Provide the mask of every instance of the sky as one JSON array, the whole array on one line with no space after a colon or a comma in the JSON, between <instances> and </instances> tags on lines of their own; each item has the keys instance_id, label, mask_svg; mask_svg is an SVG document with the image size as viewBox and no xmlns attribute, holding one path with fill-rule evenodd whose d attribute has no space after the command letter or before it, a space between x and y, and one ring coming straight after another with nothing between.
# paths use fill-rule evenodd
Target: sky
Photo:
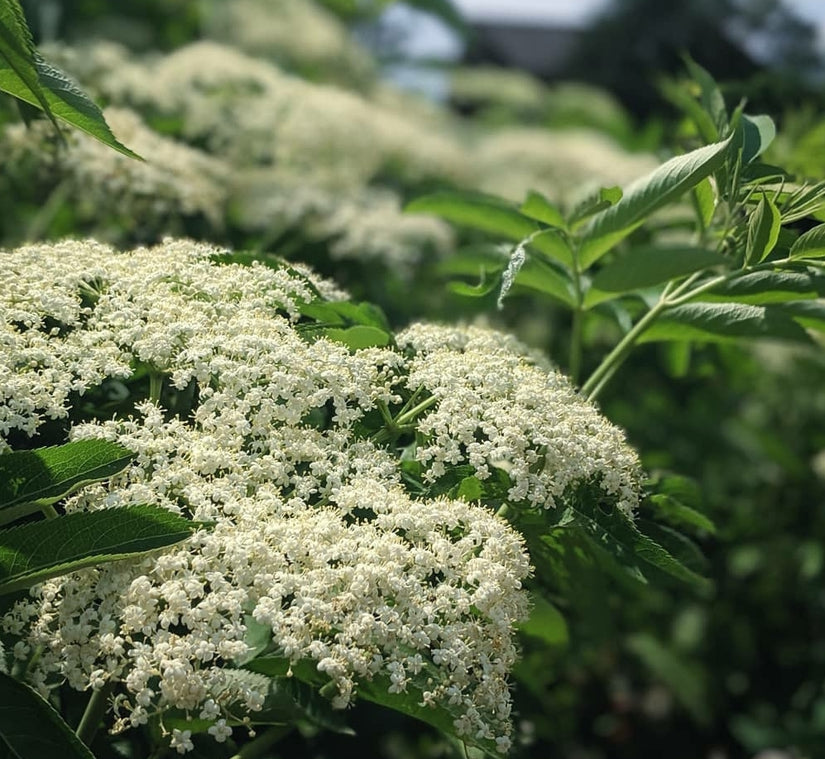
<instances>
[{"instance_id":1,"label":"sky","mask_svg":"<svg viewBox=\"0 0 825 759\"><path fill-rule=\"evenodd\" d=\"M500 19L518 21L548 21L562 25L580 26L585 24L588 18L606 6L609 0L452 0L470 18ZM794 10L797 15L813 24L818 29L820 44L825 49L825 0L784 0L786 6Z\"/></svg>"}]
</instances>

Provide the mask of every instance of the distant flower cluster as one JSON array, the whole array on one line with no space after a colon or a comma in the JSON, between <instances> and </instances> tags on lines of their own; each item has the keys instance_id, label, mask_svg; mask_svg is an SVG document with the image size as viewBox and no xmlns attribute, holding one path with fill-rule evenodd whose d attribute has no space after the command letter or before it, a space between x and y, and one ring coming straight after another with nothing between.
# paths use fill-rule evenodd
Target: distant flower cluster
<instances>
[{"instance_id":1,"label":"distant flower cluster","mask_svg":"<svg viewBox=\"0 0 825 759\"><path fill-rule=\"evenodd\" d=\"M606 136L582 128L559 130L498 125L473 128L441 107L424 104L376 82L348 89L337 82L304 79L291 51L297 38L306 49L306 35L287 34L290 24L254 23L255 15L218 1L211 16L218 40L201 40L160 56L136 57L108 42L89 44L80 55L68 47L48 49L48 55L73 73L94 92L120 109L112 112L113 124L133 146L143 147L152 169L133 170L136 193L125 193L117 182L129 172L122 165L110 166L85 141L62 161L70 174L84 160L87 164L83 178L91 204L97 196L119 198L120 217L141 220L164 211L170 232L201 235L202 229L174 223L194 207L214 229L234 225L243 235L258 236L274 246L280 236L298 233L311 242L323 244L329 258L378 262L401 271L450 252L454 245L447 226L436 220L408 219L401 214L404 193L422 183L478 190L521 201L532 188L557 201L570 202L569 187L599 184L624 184L648 172L655 164L651 156L628 153ZM503 97L515 87L517 101L531 100L531 81L493 71L459 75L472 91L496 90ZM303 1L277 4L284 17L324 11ZM146 123L165 132L152 143L145 127L126 123L125 108L139 113ZM329 24L301 26L322 37L341 33L336 20ZM154 187L162 208L146 208L144 189ZM272 12L271 4L244 0L246 5ZM194 199L182 187L193 184L202 189ZM544 89L541 103L556 103ZM100 205L104 211L114 210L112 202ZM245 25L230 22L237 15Z\"/></svg>"},{"instance_id":2,"label":"distant flower cluster","mask_svg":"<svg viewBox=\"0 0 825 759\"><path fill-rule=\"evenodd\" d=\"M276 654L294 665L309 662L330 684L334 707L349 705L363 682L382 683L388 694L413 694L425 705L450 711L458 735L493 742L504 752L510 745L510 696L507 678L516 656L513 627L528 611L521 585L531 568L521 537L481 503L409 494L401 477L400 451L380 435L364 434L367 417L416 402L420 413L408 414L426 482L436 480L453 465L467 461L482 482L496 467L510 475L512 501L551 507L555 496L583 481L596 481L619 508L634 507L637 460L620 435L558 375L528 358L516 342L491 331L417 325L398 337L398 347L351 349L325 338L311 340L298 328L302 305L319 297L342 297L335 287L304 270L215 263L217 248L170 239L158 247L121 253L91 241L32 246L1 254L0 434L35 434L47 419L77 418L77 400L108 381L132 382L138 366L162 375L167 389L158 397L137 401L132 414L103 422L74 422L71 437L115 440L137 453L133 465L106 485L89 486L70 499L67 510L90 510L148 502L216 525L161 555L80 572L39 585L1 620L2 630L19 638L13 656L29 660L28 678L43 691L58 680L82 690L114 683L115 729L126 729L176 709L212 723L209 734L225 741L239 719L264 707L266 682L232 675L250 651L245 637L252 621L269 629ZM171 746L183 754L193 748L189 730L169 730ZM194 402L186 414L174 414L165 399L189 391Z\"/></svg>"}]
</instances>

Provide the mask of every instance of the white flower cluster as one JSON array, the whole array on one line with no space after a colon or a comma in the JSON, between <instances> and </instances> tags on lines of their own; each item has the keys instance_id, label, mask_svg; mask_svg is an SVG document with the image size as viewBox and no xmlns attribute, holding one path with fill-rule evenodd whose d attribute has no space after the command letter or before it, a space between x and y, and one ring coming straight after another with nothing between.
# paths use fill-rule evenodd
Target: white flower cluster
<instances>
[{"instance_id":1,"label":"white flower cluster","mask_svg":"<svg viewBox=\"0 0 825 759\"><path fill-rule=\"evenodd\" d=\"M388 450L353 433L352 425L377 403L396 404L404 357L392 349L350 350L329 340L305 341L293 325L299 302L312 299L312 284L283 270L211 263L214 248L171 240L158 247L121 254L87 241L24 248L2 254L2 276L9 285L0 296L4 341L0 407L5 429L35 432L43 416L66 415L72 398L111 377L128 378L136 361L162 371L175 389L197 383L197 404L187 419L172 416L156 402L139 402L133 418L75 425L73 438L106 437L137 452L133 466L108 485L89 487L69 500L68 509L99 509L146 502L215 522L214 531L199 533L176 550L137 562L123 562L44 583L3 619L2 629L21 638L14 654L22 659L38 648L29 676L43 690L58 677L77 689L98 688L110 680L120 685L115 703L119 729L144 723L153 714L176 708L215 722L215 739L226 738L227 721L262 707L266 689L228 677L226 667L246 654L246 616L270 627L279 654L292 661L311 661L337 688L334 706L347 706L361 681L384 677L391 694L413 689L424 703L451 709L462 735L508 744L510 702L507 675L514 661L513 624L527 612L521 584L530 567L521 539L509 526L479 505L445 499L413 500L401 487L398 462ZM175 749L188 751L191 742L184 730L172 735ZM310 424L309 416L322 410L330 416L325 424Z\"/></svg>"},{"instance_id":2,"label":"white flower cluster","mask_svg":"<svg viewBox=\"0 0 825 759\"><path fill-rule=\"evenodd\" d=\"M638 505L639 463L635 453L627 446L622 431L603 418L594 406L582 399L563 376L534 364L512 338L479 328L459 329L416 324L398 336L398 344L416 351L409 364L408 387L424 387L438 402L418 423L418 431L426 435L426 444L417 449L417 458L426 465L429 479L441 477L449 467L469 462L479 479L488 479L492 465L506 470L512 483L509 498L549 508L570 488L580 483L594 482L629 516Z\"/></svg>"},{"instance_id":3,"label":"white flower cluster","mask_svg":"<svg viewBox=\"0 0 825 759\"><path fill-rule=\"evenodd\" d=\"M30 127L12 123L0 135L0 150L16 165L32 165L39 181L58 186L78 217L76 224L81 227L92 224L100 235L129 233L133 237L146 239L154 234L184 231L180 226L184 218L199 218L213 231L222 230L230 191L229 170L220 160L189 146L162 136L145 125L137 114L127 109L109 108L104 115L116 138L146 159L138 161L125 156L78 130L66 131L66 146L55 145L52 125L46 122L39 122Z\"/></svg>"},{"instance_id":4,"label":"white flower cluster","mask_svg":"<svg viewBox=\"0 0 825 759\"><path fill-rule=\"evenodd\" d=\"M266 0L235 0L231 4L220 0L210 0L201 4L205 31L209 37L236 46L250 54L271 59L286 69L307 75L311 79L339 81L343 84L369 82L375 74L373 62L368 52L354 41L345 25L328 11L311 0L280 0L276 4Z\"/></svg>"},{"instance_id":5,"label":"white flower cluster","mask_svg":"<svg viewBox=\"0 0 825 759\"><path fill-rule=\"evenodd\" d=\"M351 259L383 262L401 276L411 275L426 254L437 257L446 256L454 245L454 235L451 227L441 220L430 216L403 213L400 198L390 190L356 187L345 193L306 182L301 175L286 172L265 171L261 172L246 172L239 178L237 221L243 227L272 237L299 227L310 240L329 242L329 255L334 259Z\"/></svg>"},{"instance_id":6,"label":"white flower cluster","mask_svg":"<svg viewBox=\"0 0 825 759\"><path fill-rule=\"evenodd\" d=\"M33 683L44 691L57 679L83 690L115 683L116 730L129 728L174 708L214 723L209 732L220 742L232 732L229 723L264 706L266 679L233 678L233 667L249 653L245 640L250 618L270 629L277 655L294 664L310 662L334 687L334 707L346 707L364 681L386 682L387 692L451 711L458 734L508 748L510 701L507 677L516 657L512 626L527 613L521 585L531 568L520 535L482 505L444 498L412 498L403 487L398 452L356 429L370 411L397 409L405 397L430 398L413 420L428 478L436 478L451 465L467 461L482 480L494 465L510 472L512 500L546 504L578 481L595 478L623 509L633 508L636 461L620 435L560 377L532 363L514 340L489 331L418 325L401 334L399 348L350 349L327 339L307 340L296 326L301 305L317 293L340 295L330 284L287 269L214 263L216 248L171 239L154 248L119 253L91 241L32 246L0 254L2 350L0 370L0 433L34 434L45 418L66 417L75 399L110 378L129 379L138 363L164 375L168 394L194 388L193 409L176 416L157 399L138 402L131 417L74 425L72 437L115 440L137 453L131 467L107 484L88 487L69 499L67 510L98 509L148 502L216 525L159 556L88 570L41 584L0 621L0 629L20 638L13 655L22 660L39 651L27 670ZM170 741L181 754L192 748L191 732L175 730Z\"/></svg>"},{"instance_id":7,"label":"white flower cluster","mask_svg":"<svg viewBox=\"0 0 825 759\"><path fill-rule=\"evenodd\" d=\"M603 134L583 129L555 131L545 129L521 127L508 127L482 136L475 147L479 189L519 201L523 200L529 190L536 190L555 200L570 201L571 188L578 189L590 185L623 185L651 171L658 165L653 155L629 153Z\"/></svg>"}]
</instances>

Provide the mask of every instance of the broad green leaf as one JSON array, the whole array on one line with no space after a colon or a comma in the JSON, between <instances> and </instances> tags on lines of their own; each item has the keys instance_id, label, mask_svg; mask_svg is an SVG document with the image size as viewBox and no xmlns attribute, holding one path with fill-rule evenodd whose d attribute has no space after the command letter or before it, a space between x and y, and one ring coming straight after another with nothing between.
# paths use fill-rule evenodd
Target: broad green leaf
<instances>
[{"instance_id":1,"label":"broad green leaf","mask_svg":"<svg viewBox=\"0 0 825 759\"><path fill-rule=\"evenodd\" d=\"M83 131L128 157L140 159L138 155L120 143L115 137L108 126L99 107L65 74L36 56L35 63L43 97L46 102L47 112L69 124ZM11 94L33 106L46 110L38 98L5 60L0 59L0 89Z\"/></svg>"},{"instance_id":2,"label":"broad green leaf","mask_svg":"<svg viewBox=\"0 0 825 759\"><path fill-rule=\"evenodd\" d=\"M556 607L537 593L531 593L531 600L532 606L528 620L517 627L524 634L536 638L553 647L565 647L569 641L569 633L566 621L563 616Z\"/></svg>"},{"instance_id":3,"label":"broad green leaf","mask_svg":"<svg viewBox=\"0 0 825 759\"><path fill-rule=\"evenodd\" d=\"M104 440L81 440L57 446L23 451L14 451L0 455L0 515L5 523L33 511L28 505L42 506L54 503L85 485L110 478L125 468L134 455L126 448Z\"/></svg>"},{"instance_id":4,"label":"broad green leaf","mask_svg":"<svg viewBox=\"0 0 825 759\"><path fill-rule=\"evenodd\" d=\"M382 347L390 344L393 336L385 330L372 326L358 325L345 328L328 328L323 330L321 334L332 341L344 344L353 351L371 347Z\"/></svg>"},{"instance_id":5,"label":"broad green leaf","mask_svg":"<svg viewBox=\"0 0 825 759\"><path fill-rule=\"evenodd\" d=\"M781 225L780 213L773 201L767 194L763 193L759 203L752 213L749 219L746 253L746 262L750 265L758 264L770 254L776 245Z\"/></svg>"},{"instance_id":6,"label":"broad green leaf","mask_svg":"<svg viewBox=\"0 0 825 759\"><path fill-rule=\"evenodd\" d=\"M690 528L697 529L712 534L716 534L716 528L713 522L702 513L667 494L653 494L649 498L653 512L660 520L667 522L681 529Z\"/></svg>"},{"instance_id":7,"label":"broad green leaf","mask_svg":"<svg viewBox=\"0 0 825 759\"><path fill-rule=\"evenodd\" d=\"M664 97L679 109L693 122L701 139L706 142L711 143L718 140L719 136L718 128L713 118L697 99L695 90L695 86L692 82L661 79L658 86Z\"/></svg>"},{"instance_id":8,"label":"broad green leaf","mask_svg":"<svg viewBox=\"0 0 825 759\"><path fill-rule=\"evenodd\" d=\"M647 246L633 248L627 253L610 262L595 275L591 284L595 290L610 293L624 293L649 287L708 268L725 264L726 260L721 254L702 248L683 246L666 247Z\"/></svg>"},{"instance_id":9,"label":"broad green leaf","mask_svg":"<svg viewBox=\"0 0 825 759\"><path fill-rule=\"evenodd\" d=\"M381 309L377 306L368 302L336 301L317 301L304 305L301 309L302 314L328 324L353 326L358 325L370 326L389 331L390 327L386 317Z\"/></svg>"},{"instance_id":10,"label":"broad green leaf","mask_svg":"<svg viewBox=\"0 0 825 759\"><path fill-rule=\"evenodd\" d=\"M0 748L4 747L17 759L44 759L48 757L59 757L63 759L94 759L93 754L78 738L53 707L41 696L29 686L0 671Z\"/></svg>"},{"instance_id":11,"label":"broad green leaf","mask_svg":"<svg viewBox=\"0 0 825 759\"><path fill-rule=\"evenodd\" d=\"M566 273L546 262L534 257L529 257L516 276L514 285L518 288L523 288L547 294L570 306L575 305L575 293L572 281Z\"/></svg>"},{"instance_id":12,"label":"broad green leaf","mask_svg":"<svg viewBox=\"0 0 825 759\"><path fill-rule=\"evenodd\" d=\"M477 298L483 297L489 294L500 286L502 277L500 271L495 272L493 276L488 276L486 269L482 269L479 284L473 285L459 281L455 281L448 283L447 287L450 291L462 296Z\"/></svg>"},{"instance_id":13,"label":"broad green leaf","mask_svg":"<svg viewBox=\"0 0 825 759\"><path fill-rule=\"evenodd\" d=\"M700 91L699 101L704 111L708 114L714 127L714 131L703 137L709 141L714 141L718 139L720 131L727 125L727 114L724 99L718 85L709 72L688 56L685 56L685 64L689 74L699 87Z\"/></svg>"},{"instance_id":14,"label":"broad green leaf","mask_svg":"<svg viewBox=\"0 0 825 759\"><path fill-rule=\"evenodd\" d=\"M519 208L520 212L531 219L535 220L556 228L565 228L566 224L562 213L546 199L543 195L534 191L530 191L526 199Z\"/></svg>"},{"instance_id":15,"label":"broad green leaf","mask_svg":"<svg viewBox=\"0 0 825 759\"><path fill-rule=\"evenodd\" d=\"M569 244L562 236L552 229L547 229L538 233L534 233L529 239L528 246L537 250L551 260L557 262L571 270L573 266L573 254Z\"/></svg>"},{"instance_id":16,"label":"broad green leaf","mask_svg":"<svg viewBox=\"0 0 825 759\"><path fill-rule=\"evenodd\" d=\"M0 531L0 594L11 593L65 573L107 562L132 557L177 543L189 537L205 525L191 521L158 507L142 505L97 511L72 513L55 519L26 523Z\"/></svg>"},{"instance_id":17,"label":"broad green leaf","mask_svg":"<svg viewBox=\"0 0 825 759\"><path fill-rule=\"evenodd\" d=\"M703 180L723 164L732 138L709 145L669 160L651 173L632 184L618 203L592 217L584 229L580 257L580 266L587 268L642 223L653 212L671 202Z\"/></svg>"},{"instance_id":18,"label":"broad green leaf","mask_svg":"<svg viewBox=\"0 0 825 759\"><path fill-rule=\"evenodd\" d=\"M499 199L481 194L444 191L414 199L405 208L406 212L433 214L459 225L476 229L502 238L520 242L539 229L537 223L523 216L516 206Z\"/></svg>"},{"instance_id":19,"label":"broad green leaf","mask_svg":"<svg viewBox=\"0 0 825 759\"><path fill-rule=\"evenodd\" d=\"M455 493L455 497L471 502L480 500L484 494L484 483L476 477L472 475L462 479L457 488Z\"/></svg>"},{"instance_id":20,"label":"broad green leaf","mask_svg":"<svg viewBox=\"0 0 825 759\"><path fill-rule=\"evenodd\" d=\"M641 335L640 342L675 340L724 341L746 338L772 338L810 344L811 340L802 328L776 307L733 303L706 303L702 302L682 305L665 312L648 330Z\"/></svg>"},{"instance_id":21,"label":"broad green leaf","mask_svg":"<svg viewBox=\"0 0 825 759\"><path fill-rule=\"evenodd\" d=\"M456 736L455 721L461 714L458 706L443 702L436 706L428 706L424 704L423 692L432 690L432 683L437 675L431 672L431 667L425 666L418 675L410 675L405 692L389 693L391 683L388 676L381 674L375 675L371 681L359 680L355 688L358 697L418 719L437 728L446 734ZM317 662L307 660L291 663L283 657L274 654L260 656L247 663L244 668L274 677L284 678L289 670L296 679L322 689L329 679L317 670ZM495 742L481 738L462 736L467 745L476 747L489 754L496 755Z\"/></svg>"},{"instance_id":22,"label":"broad green leaf","mask_svg":"<svg viewBox=\"0 0 825 759\"><path fill-rule=\"evenodd\" d=\"M825 257L825 224L821 224L809 230L800 236L791 247L790 252L790 258L807 259L820 258Z\"/></svg>"},{"instance_id":23,"label":"broad green leaf","mask_svg":"<svg viewBox=\"0 0 825 759\"><path fill-rule=\"evenodd\" d=\"M713 300L744 303L758 305L804 299L810 299L825 294L825 274L797 271L773 271L765 270L747 272L731 279L700 296L703 301Z\"/></svg>"},{"instance_id":24,"label":"broad green leaf","mask_svg":"<svg viewBox=\"0 0 825 759\"><path fill-rule=\"evenodd\" d=\"M614 205L620 201L623 195L622 188L615 186L612 187L602 188L588 194L575 204L569 216L569 223L571 227L578 226L592 216Z\"/></svg>"},{"instance_id":25,"label":"broad green leaf","mask_svg":"<svg viewBox=\"0 0 825 759\"><path fill-rule=\"evenodd\" d=\"M0 5L0 90L21 98L15 91L15 83L20 90L28 93L30 99L20 98L42 109L57 128L57 123L48 102L41 83L37 67L37 53L19 0L1 0Z\"/></svg>"},{"instance_id":26,"label":"broad green leaf","mask_svg":"<svg viewBox=\"0 0 825 759\"><path fill-rule=\"evenodd\" d=\"M559 523L559 527L577 526L583 529L595 542L600 544L622 563L636 567L644 575L645 568L661 572L706 591L710 586L710 582L683 564L662 546L639 530L631 519L618 509L604 510L593 497L579 498L577 503L564 510Z\"/></svg>"},{"instance_id":27,"label":"broad green leaf","mask_svg":"<svg viewBox=\"0 0 825 759\"><path fill-rule=\"evenodd\" d=\"M816 330L821 332L825 331L825 301L818 299L782 303L774 307L782 312L782 313L792 318L798 324L806 328Z\"/></svg>"},{"instance_id":28,"label":"broad green leaf","mask_svg":"<svg viewBox=\"0 0 825 759\"><path fill-rule=\"evenodd\" d=\"M715 192L712 184L709 178L705 178L693 188L693 197L700 223L703 229L708 229L712 221L715 212L716 204Z\"/></svg>"},{"instance_id":29,"label":"broad green leaf","mask_svg":"<svg viewBox=\"0 0 825 759\"><path fill-rule=\"evenodd\" d=\"M670 647L666 647L652 636L645 633L638 633L630 637L627 641L628 648L649 668L651 672L667 686L679 701L693 716L699 723L706 724L711 720L704 672L699 665L685 660Z\"/></svg>"},{"instance_id":30,"label":"broad green leaf","mask_svg":"<svg viewBox=\"0 0 825 759\"><path fill-rule=\"evenodd\" d=\"M743 146L742 161L747 164L763 153L773 141L776 135L776 128L772 119L766 115L749 116L745 114L742 118Z\"/></svg>"},{"instance_id":31,"label":"broad green leaf","mask_svg":"<svg viewBox=\"0 0 825 759\"><path fill-rule=\"evenodd\" d=\"M789 180L790 176L786 170L776 166L755 161L741 168L741 179L744 184L753 184L757 185L769 183L779 183Z\"/></svg>"}]
</instances>

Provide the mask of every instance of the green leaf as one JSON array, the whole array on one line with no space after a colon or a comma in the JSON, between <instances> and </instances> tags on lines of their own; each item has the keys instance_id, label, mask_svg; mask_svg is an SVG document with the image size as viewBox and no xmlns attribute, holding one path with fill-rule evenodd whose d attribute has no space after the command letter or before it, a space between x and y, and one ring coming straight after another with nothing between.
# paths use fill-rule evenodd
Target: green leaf
<instances>
[{"instance_id":1,"label":"green leaf","mask_svg":"<svg viewBox=\"0 0 825 759\"><path fill-rule=\"evenodd\" d=\"M596 543L601 545L622 563L636 568L644 575L645 568L661 572L702 590L707 590L710 586L710 582L683 564L663 547L638 529L632 520L615 507L605 510L594 497L584 497L564 510L558 527L577 526L584 530Z\"/></svg>"},{"instance_id":2,"label":"green leaf","mask_svg":"<svg viewBox=\"0 0 825 759\"><path fill-rule=\"evenodd\" d=\"M714 127L714 131L704 138L710 141L717 140L720 132L727 124L727 114L723 96L716 82L709 72L697 63L689 56L685 56L684 61L689 74L694 81L700 86L700 96L699 100L704 111L708 114Z\"/></svg>"},{"instance_id":3,"label":"green leaf","mask_svg":"<svg viewBox=\"0 0 825 759\"><path fill-rule=\"evenodd\" d=\"M790 252L790 257L800 259L812 259L825 257L825 224L821 224L809 230L800 236L791 247Z\"/></svg>"},{"instance_id":4,"label":"green leaf","mask_svg":"<svg viewBox=\"0 0 825 759\"><path fill-rule=\"evenodd\" d=\"M459 225L468 227L507 239L521 242L539 229L537 224L520 213L516 206L494 197L475 193L443 191L415 199L406 205L405 212L433 214Z\"/></svg>"},{"instance_id":5,"label":"green leaf","mask_svg":"<svg viewBox=\"0 0 825 759\"><path fill-rule=\"evenodd\" d=\"M90 512L73 513L54 519L26 523L0 531L0 594L10 593L65 573L107 562L132 557L172 545L189 537L205 525L191 521L158 507L142 505Z\"/></svg>"},{"instance_id":6,"label":"green leaf","mask_svg":"<svg viewBox=\"0 0 825 759\"><path fill-rule=\"evenodd\" d=\"M782 303L774 307L791 318L798 324L806 328L816 330L821 332L825 331L825 301L817 299Z\"/></svg>"},{"instance_id":7,"label":"green leaf","mask_svg":"<svg viewBox=\"0 0 825 759\"><path fill-rule=\"evenodd\" d=\"M529 257L516 276L514 283L516 287L537 291L549 295L570 306L575 305L575 296L573 282L566 273L553 266L549 263L534 257Z\"/></svg>"},{"instance_id":8,"label":"green leaf","mask_svg":"<svg viewBox=\"0 0 825 759\"><path fill-rule=\"evenodd\" d=\"M333 301L318 300L302 306L300 310L301 314L327 326L355 326L360 325L374 327L386 331L391 329L386 317L380 308L369 302Z\"/></svg>"},{"instance_id":9,"label":"green leaf","mask_svg":"<svg viewBox=\"0 0 825 759\"><path fill-rule=\"evenodd\" d=\"M544 196L537 192L530 190L526 199L519 209L522 214L536 221L538 221L553 227L565 229L566 225L564 218L561 212L547 200Z\"/></svg>"},{"instance_id":10,"label":"green leaf","mask_svg":"<svg viewBox=\"0 0 825 759\"><path fill-rule=\"evenodd\" d=\"M17 72L7 64L6 59L0 59L0 89L11 94L29 104L42 109L69 124L83 131L126 156L142 160L138 155L120 143L115 137L108 126L99 107L65 74L35 55L35 65L45 106Z\"/></svg>"},{"instance_id":11,"label":"green leaf","mask_svg":"<svg viewBox=\"0 0 825 759\"><path fill-rule=\"evenodd\" d=\"M592 286L595 290L607 293L624 293L649 287L708 268L725 264L726 260L722 255L707 249L687 246L669 247L646 246L633 248L626 254L618 257L600 270L593 279Z\"/></svg>"},{"instance_id":12,"label":"green leaf","mask_svg":"<svg viewBox=\"0 0 825 759\"><path fill-rule=\"evenodd\" d=\"M745 114L742 118L743 142L742 162L747 164L763 153L773 141L776 135L776 128L772 119L766 115L749 116Z\"/></svg>"},{"instance_id":13,"label":"green leaf","mask_svg":"<svg viewBox=\"0 0 825 759\"><path fill-rule=\"evenodd\" d=\"M622 188L615 186L611 187L601 188L587 195L574 206L569 218L569 225L572 227L579 225L595 214L604 210L614 205L620 201L623 195Z\"/></svg>"},{"instance_id":14,"label":"green leaf","mask_svg":"<svg viewBox=\"0 0 825 759\"><path fill-rule=\"evenodd\" d=\"M703 303L688 303L667 311L646 331L641 335L640 342L679 340L724 341L746 338L772 338L810 344L811 340L803 329L777 307L730 303Z\"/></svg>"},{"instance_id":15,"label":"green leaf","mask_svg":"<svg viewBox=\"0 0 825 759\"><path fill-rule=\"evenodd\" d=\"M28 93L29 99L20 98L42 109L57 128L57 124L42 87L37 68L37 53L19 0L3 0L0 4L0 90L19 97L15 90L15 86L23 92Z\"/></svg>"},{"instance_id":16,"label":"green leaf","mask_svg":"<svg viewBox=\"0 0 825 759\"><path fill-rule=\"evenodd\" d=\"M714 524L707 516L693 508L686 505L670 495L662 493L651 495L648 499L652 507L653 513L661 520L669 523L681 529L692 528L712 534L716 534L716 528Z\"/></svg>"},{"instance_id":17,"label":"green leaf","mask_svg":"<svg viewBox=\"0 0 825 759\"><path fill-rule=\"evenodd\" d=\"M93 754L77 737L52 706L29 686L0 671L0 748L4 745L16 759L43 759L47 757L60 757L64 759L94 759Z\"/></svg>"},{"instance_id":18,"label":"green leaf","mask_svg":"<svg viewBox=\"0 0 825 759\"><path fill-rule=\"evenodd\" d=\"M524 634L539 639L547 645L554 647L565 647L569 642L569 633L566 621L563 616L555 606L536 593L531 593L532 608L528 620L519 625L518 629Z\"/></svg>"},{"instance_id":19,"label":"green leaf","mask_svg":"<svg viewBox=\"0 0 825 759\"><path fill-rule=\"evenodd\" d=\"M628 648L670 689L679 701L693 716L699 723L706 724L711 720L704 672L698 665L687 661L670 648L663 645L653 637L644 633L639 633L629 637L627 641Z\"/></svg>"},{"instance_id":20,"label":"green leaf","mask_svg":"<svg viewBox=\"0 0 825 759\"><path fill-rule=\"evenodd\" d=\"M618 203L592 217L584 229L579 263L585 268L591 265L644 221L653 212L671 202L706 178L723 164L731 141L730 137L724 141L709 145L669 160L651 173L632 184Z\"/></svg>"},{"instance_id":21,"label":"green leaf","mask_svg":"<svg viewBox=\"0 0 825 759\"><path fill-rule=\"evenodd\" d=\"M715 212L716 204L715 192L712 184L709 178L705 178L693 188L693 196L699 220L703 230L709 229Z\"/></svg>"},{"instance_id":22,"label":"green leaf","mask_svg":"<svg viewBox=\"0 0 825 759\"><path fill-rule=\"evenodd\" d=\"M773 201L767 194L763 193L760 201L752 213L749 220L746 253L746 264L751 265L758 264L770 254L776 245L781 225L780 213Z\"/></svg>"},{"instance_id":23,"label":"green leaf","mask_svg":"<svg viewBox=\"0 0 825 759\"><path fill-rule=\"evenodd\" d=\"M107 479L123 470L134 456L132 452L121 446L104 440L81 440L57 446L23 451L14 451L0 455L0 513L3 521L7 522L34 511L29 505L38 507L54 503L85 485Z\"/></svg>"},{"instance_id":24,"label":"green leaf","mask_svg":"<svg viewBox=\"0 0 825 759\"><path fill-rule=\"evenodd\" d=\"M332 341L342 343L353 351L371 347L382 347L390 344L393 336L385 330L370 326L361 325L345 328L326 328L320 334Z\"/></svg>"},{"instance_id":25,"label":"green leaf","mask_svg":"<svg viewBox=\"0 0 825 759\"><path fill-rule=\"evenodd\" d=\"M775 271L765 270L748 272L733 278L700 296L703 301L710 300L731 301L758 305L795 300L815 298L825 293L825 274L797 271Z\"/></svg>"},{"instance_id":26,"label":"green leaf","mask_svg":"<svg viewBox=\"0 0 825 759\"><path fill-rule=\"evenodd\" d=\"M501 270L495 272L493 276L489 277L486 269L482 268L481 273L480 280L477 285L471 285L465 282L459 281L450 282L447 286L450 291L462 296L467 297L479 298L487 295L500 286L502 278Z\"/></svg>"},{"instance_id":27,"label":"green leaf","mask_svg":"<svg viewBox=\"0 0 825 759\"><path fill-rule=\"evenodd\" d=\"M573 254L569 245L565 238L552 229L547 229L538 233L534 233L529 239L528 247L534 248L552 261L557 262L571 270L573 266Z\"/></svg>"}]
</instances>

